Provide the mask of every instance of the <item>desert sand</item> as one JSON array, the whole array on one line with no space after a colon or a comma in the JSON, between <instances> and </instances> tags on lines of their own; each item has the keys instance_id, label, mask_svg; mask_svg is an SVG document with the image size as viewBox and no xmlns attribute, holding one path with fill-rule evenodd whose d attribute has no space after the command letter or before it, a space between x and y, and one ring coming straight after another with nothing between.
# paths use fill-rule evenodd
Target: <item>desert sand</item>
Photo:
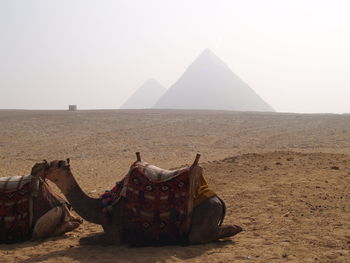
<instances>
[{"instance_id":1,"label":"desert sand","mask_svg":"<svg viewBox=\"0 0 350 263\"><path fill-rule=\"evenodd\" d=\"M132 248L125 246L79 246L79 238L101 231L102 227L86 222L78 229L63 236L11 245L0 245L0 262L81 262L85 263L108 262L318 262L350 262L350 115L253 113L216 111L117 110L85 111L30 111L0 110L0 176L24 175L29 173L33 164L44 159L48 160L70 158L73 172L82 188L92 196L97 196L113 186L115 182L122 178L135 158L135 152L140 150L143 160L164 168L173 168L192 163L196 153L200 152L202 156L200 161L209 184L226 202L228 208L226 222L242 226L244 231L232 238L208 244L184 247L179 246Z\"/></svg>"}]
</instances>

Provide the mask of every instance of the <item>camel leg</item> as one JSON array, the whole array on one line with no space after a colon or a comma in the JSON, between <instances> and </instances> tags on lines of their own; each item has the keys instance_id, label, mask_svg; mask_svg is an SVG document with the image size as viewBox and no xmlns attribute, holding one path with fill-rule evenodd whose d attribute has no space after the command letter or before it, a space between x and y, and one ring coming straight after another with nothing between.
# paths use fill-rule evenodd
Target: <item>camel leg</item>
<instances>
[{"instance_id":1,"label":"camel leg","mask_svg":"<svg viewBox=\"0 0 350 263\"><path fill-rule=\"evenodd\" d=\"M223 225L219 227L220 229L219 237L217 238L224 238L233 236L239 233L243 230L240 226L234 225Z\"/></svg>"},{"instance_id":2,"label":"camel leg","mask_svg":"<svg viewBox=\"0 0 350 263\"><path fill-rule=\"evenodd\" d=\"M222 217L223 211L223 206L221 202L218 197L214 196L193 209L193 213L192 220L192 226L189 235L189 244L197 244L211 242L216 240L220 238L229 237L239 233L243 230L239 226L225 225L219 226Z\"/></svg>"},{"instance_id":3,"label":"camel leg","mask_svg":"<svg viewBox=\"0 0 350 263\"><path fill-rule=\"evenodd\" d=\"M65 233L73 230L80 226L81 223L82 225L82 220L79 218L72 216L69 211L66 205L64 205L61 207L63 214L61 218L61 223L58 225L57 225L53 234L53 236L57 236L61 235ZM63 221L62 219L63 216Z\"/></svg>"},{"instance_id":4,"label":"camel leg","mask_svg":"<svg viewBox=\"0 0 350 263\"><path fill-rule=\"evenodd\" d=\"M55 207L50 210L37 220L33 230L32 236L32 240L44 238L52 236L57 236L72 230L78 227L82 223L81 219L72 216L66 206L65 204L61 206Z\"/></svg>"},{"instance_id":5,"label":"camel leg","mask_svg":"<svg viewBox=\"0 0 350 263\"><path fill-rule=\"evenodd\" d=\"M63 211L61 207L54 207L38 219L34 227L32 235L32 240L35 240L47 237L52 236L55 231L56 227L60 222L62 219L62 215Z\"/></svg>"}]
</instances>

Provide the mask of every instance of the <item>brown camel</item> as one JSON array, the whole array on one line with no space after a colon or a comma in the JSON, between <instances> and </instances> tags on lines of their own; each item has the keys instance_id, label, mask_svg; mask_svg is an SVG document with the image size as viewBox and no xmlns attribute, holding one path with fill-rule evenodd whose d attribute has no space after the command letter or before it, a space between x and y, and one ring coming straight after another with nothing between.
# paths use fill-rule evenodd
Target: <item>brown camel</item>
<instances>
[{"instance_id":1,"label":"brown camel","mask_svg":"<svg viewBox=\"0 0 350 263\"><path fill-rule=\"evenodd\" d=\"M69 159L66 161L55 161L51 162L50 166L59 168L63 168L60 172L48 174L47 178L56 184L65 196L75 210L83 219L93 223L102 225L104 230L102 234L83 238L79 241L83 244L122 244L126 243L138 245L150 245L155 244L159 245L168 244L197 244L211 242L221 238L233 236L243 230L238 226L232 225L221 225L225 214L225 203L216 195L212 195L193 208L190 218L190 225L180 238L172 239L170 235L164 235L158 240L149 239L146 235L138 235L136 230L127 226L129 222L124 221L127 216L125 207L132 205L130 212L140 205L138 203L132 204L130 200L131 195L124 196L115 200L112 205L108 207L110 220L106 220L106 215L101 208L102 202L101 198L92 198L85 194L75 179L71 171L69 163ZM153 169L152 171L157 176L175 176L178 174L183 174L186 170L198 175L202 173L202 169L198 164L198 157L191 167L173 171L164 170L154 166L141 162L138 154L138 161L133 164L146 169ZM152 198L152 196L147 197L147 194L143 194L143 198ZM135 167L128 172L135 171ZM147 217L147 212L143 214ZM124 177L124 184L126 179Z\"/></svg>"},{"instance_id":2,"label":"brown camel","mask_svg":"<svg viewBox=\"0 0 350 263\"><path fill-rule=\"evenodd\" d=\"M46 176L51 175L61 170L59 167L51 165L45 161L42 163L38 163L33 166L30 175L24 176L0 177L0 243L13 243L28 240L35 240L52 236L57 236L63 234L76 228L82 223L83 220L73 217L70 213L66 203L62 198L55 194L45 180Z\"/></svg>"}]
</instances>

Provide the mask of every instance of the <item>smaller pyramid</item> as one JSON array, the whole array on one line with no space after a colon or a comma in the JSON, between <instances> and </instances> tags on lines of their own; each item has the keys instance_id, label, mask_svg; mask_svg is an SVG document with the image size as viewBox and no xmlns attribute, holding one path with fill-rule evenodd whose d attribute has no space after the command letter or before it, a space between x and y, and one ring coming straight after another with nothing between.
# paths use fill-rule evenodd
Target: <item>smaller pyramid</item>
<instances>
[{"instance_id":1,"label":"smaller pyramid","mask_svg":"<svg viewBox=\"0 0 350 263\"><path fill-rule=\"evenodd\" d=\"M137 90L128 98L128 100L119 108L124 109L146 109L151 108L166 91L166 88L162 86L159 82L153 79L149 79Z\"/></svg>"}]
</instances>

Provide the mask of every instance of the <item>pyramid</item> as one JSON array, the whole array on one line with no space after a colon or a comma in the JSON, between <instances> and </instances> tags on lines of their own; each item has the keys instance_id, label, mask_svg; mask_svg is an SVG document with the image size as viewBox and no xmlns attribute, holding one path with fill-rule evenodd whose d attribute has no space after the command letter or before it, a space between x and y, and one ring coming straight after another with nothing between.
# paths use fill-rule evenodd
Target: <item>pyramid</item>
<instances>
[{"instance_id":1,"label":"pyramid","mask_svg":"<svg viewBox=\"0 0 350 263\"><path fill-rule=\"evenodd\" d=\"M159 98L166 92L166 88L163 87L160 83L153 79L149 79L137 90L135 91L121 107L121 109L143 109L152 108L152 107Z\"/></svg>"},{"instance_id":2,"label":"pyramid","mask_svg":"<svg viewBox=\"0 0 350 263\"><path fill-rule=\"evenodd\" d=\"M223 110L246 111L274 111L274 109L269 105L253 90L236 75L230 69L226 64L222 61L210 50L206 49L201 54L187 69L183 75L177 80L155 104L153 108L172 109L202 109Z\"/></svg>"}]
</instances>

